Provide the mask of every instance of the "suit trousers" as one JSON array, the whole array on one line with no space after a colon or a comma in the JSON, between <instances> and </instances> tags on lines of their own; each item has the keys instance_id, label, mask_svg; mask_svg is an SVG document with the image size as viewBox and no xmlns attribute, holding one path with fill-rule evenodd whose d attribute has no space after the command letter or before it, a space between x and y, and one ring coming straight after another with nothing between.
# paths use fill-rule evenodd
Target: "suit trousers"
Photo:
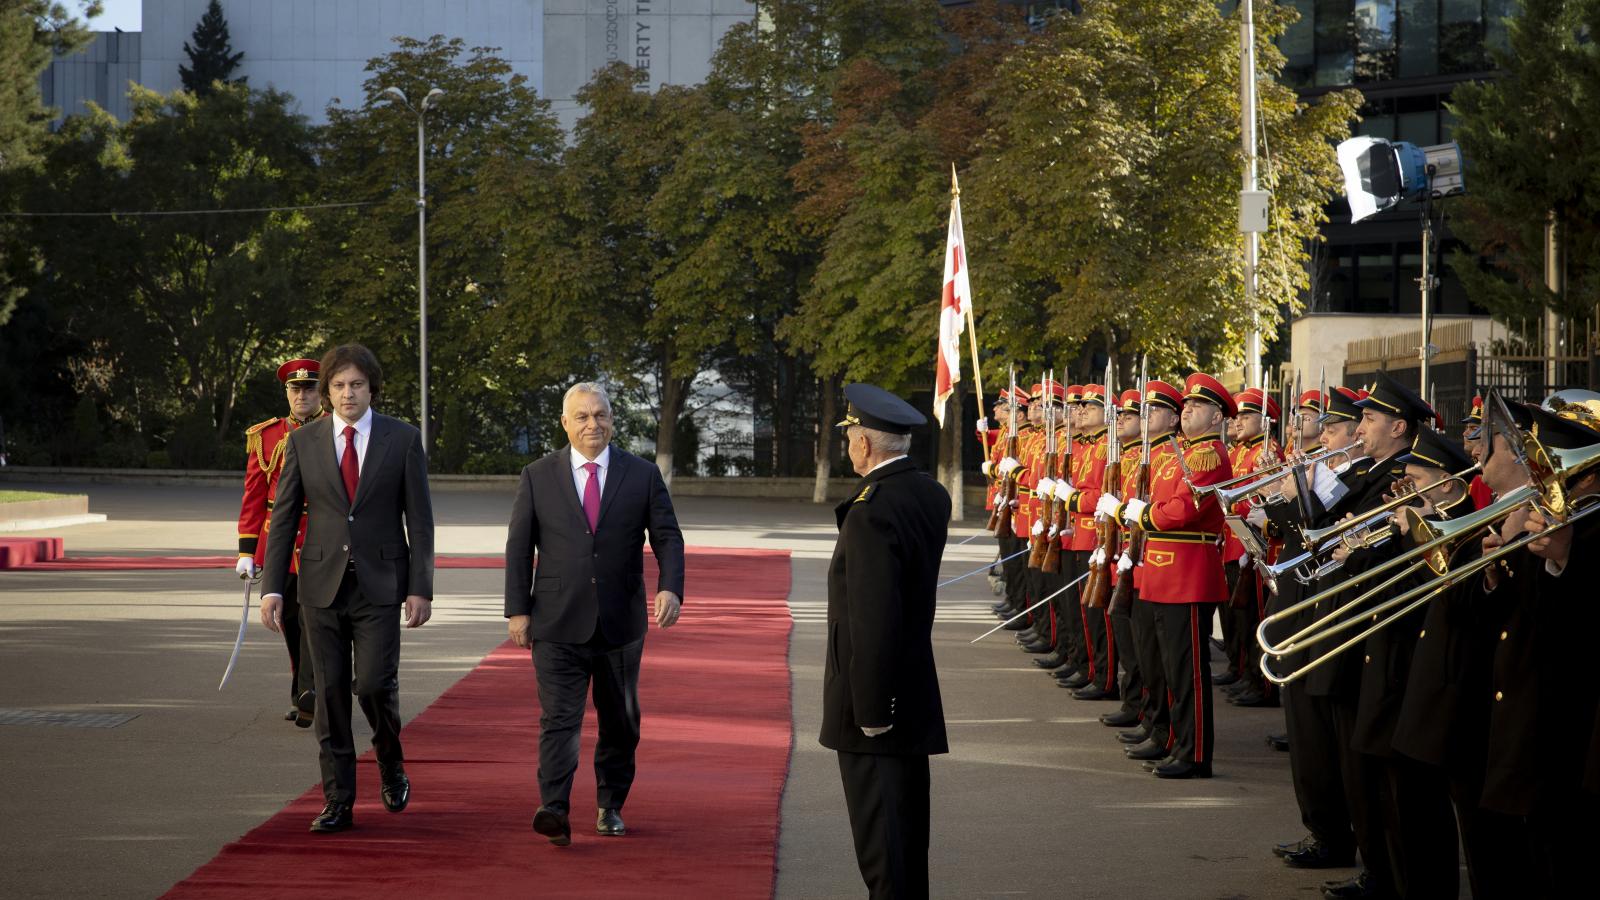
<instances>
[{"instance_id":1,"label":"suit trousers","mask_svg":"<svg viewBox=\"0 0 1600 900\"><path fill-rule=\"evenodd\" d=\"M1150 739L1171 750L1171 719L1170 696L1157 630L1155 609L1157 604L1139 598L1135 589L1130 620L1134 649L1145 685L1141 718L1141 724L1150 735Z\"/></svg>"},{"instance_id":2,"label":"suit trousers","mask_svg":"<svg viewBox=\"0 0 1600 900\"><path fill-rule=\"evenodd\" d=\"M373 731L372 744L379 764L392 765L403 762L397 676L400 649L400 609L395 605L373 605L361 590L355 572L347 572L330 607L300 606L309 640L316 695L314 728L320 747L320 761L325 799L353 804L356 785L356 755L351 728L352 657L356 698Z\"/></svg>"},{"instance_id":3,"label":"suit trousers","mask_svg":"<svg viewBox=\"0 0 1600 900\"><path fill-rule=\"evenodd\" d=\"M1155 630L1170 699L1171 733L1170 756L1181 762L1206 763L1211 762L1214 739L1210 662L1210 625L1214 604L1198 603L1154 603Z\"/></svg>"},{"instance_id":4,"label":"suit trousers","mask_svg":"<svg viewBox=\"0 0 1600 900\"><path fill-rule=\"evenodd\" d=\"M1111 606L1107 612L1114 644L1121 652L1119 659L1123 675L1119 686L1122 712L1142 716L1147 686L1140 666L1133 636L1132 607L1137 592L1129 590L1129 603ZM1122 577L1131 578L1131 573L1124 573Z\"/></svg>"},{"instance_id":5,"label":"suit trousers","mask_svg":"<svg viewBox=\"0 0 1600 900\"><path fill-rule=\"evenodd\" d=\"M298 596L298 576L292 573L287 576L283 590L281 619L282 633L289 656L291 673L290 689L291 703L295 702L301 694L314 688L314 680L309 630L304 627Z\"/></svg>"},{"instance_id":6,"label":"suit trousers","mask_svg":"<svg viewBox=\"0 0 1600 900\"><path fill-rule=\"evenodd\" d=\"M929 896L930 775L927 755L866 754L838 751L839 765L859 868L872 900L923 900Z\"/></svg>"},{"instance_id":7,"label":"suit trousers","mask_svg":"<svg viewBox=\"0 0 1600 900\"><path fill-rule=\"evenodd\" d=\"M598 737L594 755L598 808L620 810L627 799L636 771L635 753L640 737L640 712L637 689L644 637L622 646L609 646L597 631L595 637L583 644L536 640L532 651L541 705L538 778L542 805L565 815L570 809L570 792L579 757L581 729L591 683L597 716Z\"/></svg>"},{"instance_id":8,"label":"suit trousers","mask_svg":"<svg viewBox=\"0 0 1600 900\"><path fill-rule=\"evenodd\" d=\"M1303 823L1311 835L1336 853L1350 851L1355 842L1337 749L1337 737L1329 698L1309 696L1303 679L1284 686L1282 693L1290 751L1291 778Z\"/></svg>"}]
</instances>

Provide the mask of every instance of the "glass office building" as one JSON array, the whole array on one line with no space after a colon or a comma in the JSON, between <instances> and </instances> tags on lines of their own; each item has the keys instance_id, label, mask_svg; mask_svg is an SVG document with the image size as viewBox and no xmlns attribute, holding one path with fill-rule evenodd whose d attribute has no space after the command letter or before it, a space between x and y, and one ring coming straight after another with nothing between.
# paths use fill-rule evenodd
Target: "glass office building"
<instances>
[{"instance_id":1,"label":"glass office building","mask_svg":"<svg viewBox=\"0 0 1600 900\"><path fill-rule=\"evenodd\" d=\"M1456 85L1493 75L1492 49L1507 47L1506 19L1515 13L1517 0L1279 0L1299 11L1301 17L1278 42L1288 61L1282 78L1308 100L1333 89L1356 87L1366 99L1357 132L1426 146L1451 141L1454 122L1446 106ZM1414 206L1351 225L1344 202L1331 204L1326 246L1319 247L1307 312L1420 313L1420 219ZM1443 314L1477 313L1452 272L1445 266L1435 312ZM1443 249L1446 255L1457 245L1450 238L1446 219Z\"/></svg>"}]
</instances>

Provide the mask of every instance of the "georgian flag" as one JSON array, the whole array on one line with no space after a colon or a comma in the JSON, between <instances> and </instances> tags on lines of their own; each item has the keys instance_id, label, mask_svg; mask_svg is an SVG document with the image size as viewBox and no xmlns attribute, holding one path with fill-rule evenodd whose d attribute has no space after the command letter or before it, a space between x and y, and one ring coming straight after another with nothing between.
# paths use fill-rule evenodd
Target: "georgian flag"
<instances>
[{"instance_id":1,"label":"georgian flag","mask_svg":"<svg viewBox=\"0 0 1600 900\"><path fill-rule=\"evenodd\" d=\"M959 189L952 170L952 196L948 228L936 363L936 382L933 409L941 428L944 424L945 403L954 390L954 384L960 381L960 337L964 334L972 303L959 200Z\"/></svg>"}]
</instances>

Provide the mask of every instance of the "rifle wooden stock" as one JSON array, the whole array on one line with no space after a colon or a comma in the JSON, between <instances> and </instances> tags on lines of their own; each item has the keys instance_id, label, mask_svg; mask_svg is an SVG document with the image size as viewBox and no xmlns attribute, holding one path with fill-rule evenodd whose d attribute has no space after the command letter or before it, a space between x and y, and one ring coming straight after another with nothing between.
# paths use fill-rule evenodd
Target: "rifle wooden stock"
<instances>
[{"instance_id":1,"label":"rifle wooden stock","mask_svg":"<svg viewBox=\"0 0 1600 900\"><path fill-rule=\"evenodd\" d=\"M1101 560L1098 564L1091 561L1091 572L1083 595L1085 604L1088 608L1101 608L1106 605L1111 589L1111 574L1117 562L1117 553L1120 543L1120 530L1116 521L1107 517L1097 524L1098 549ZM1107 460L1102 481L1102 492L1114 495L1120 486L1121 472L1120 449L1118 448L1114 459L1112 453L1116 443L1108 432L1107 441Z\"/></svg>"},{"instance_id":2,"label":"rifle wooden stock","mask_svg":"<svg viewBox=\"0 0 1600 900\"><path fill-rule=\"evenodd\" d=\"M1065 506L1058 501L1052 500L1052 505L1047 523L1047 545L1040 566L1041 570L1046 573L1059 573L1060 567L1061 541L1064 535L1066 515ZM1054 477L1058 480L1064 480L1069 473L1065 471L1065 461L1053 461L1056 465ZM1069 451L1064 451L1063 460L1070 458Z\"/></svg>"},{"instance_id":3,"label":"rifle wooden stock","mask_svg":"<svg viewBox=\"0 0 1600 900\"><path fill-rule=\"evenodd\" d=\"M1002 480L1001 488L997 491L995 505L987 528L1001 539L1014 537L1012 508L1016 500L1017 485L1016 470L1009 474L1000 476ZM1017 457L1019 440L1016 434L1009 434L1006 439L1005 456L1013 459Z\"/></svg>"}]
</instances>

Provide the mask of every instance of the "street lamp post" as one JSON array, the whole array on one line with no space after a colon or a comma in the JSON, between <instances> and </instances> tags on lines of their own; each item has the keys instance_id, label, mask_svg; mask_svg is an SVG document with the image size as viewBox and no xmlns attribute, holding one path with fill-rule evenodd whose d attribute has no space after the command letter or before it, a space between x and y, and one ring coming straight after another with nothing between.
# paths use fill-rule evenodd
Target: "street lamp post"
<instances>
[{"instance_id":1,"label":"street lamp post","mask_svg":"<svg viewBox=\"0 0 1600 900\"><path fill-rule=\"evenodd\" d=\"M420 401L420 431L424 450L428 449L429 429L427 330L426 223L425 142L424 118L435 100L445 92L437 87L431 89L415 108L399 88L391 86L384 89L382 94L396 99L415 115L417 126L417 173L418 259Z\"/></svg>"}]
</instances>

